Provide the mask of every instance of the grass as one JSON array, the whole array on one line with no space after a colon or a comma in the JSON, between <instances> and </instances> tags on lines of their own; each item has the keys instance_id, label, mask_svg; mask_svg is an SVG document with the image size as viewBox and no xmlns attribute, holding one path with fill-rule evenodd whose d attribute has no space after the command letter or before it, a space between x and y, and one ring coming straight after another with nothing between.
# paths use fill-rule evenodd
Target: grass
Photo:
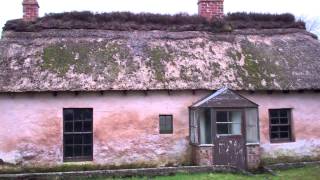
<instances>
[{"instance_id":1,"label":"grass","mask_svg":"<svg viewBox=\"0 0 320 180\"><path fill-rule=\"evenodd\" d=\"M316 180L320 179L320 165L316 166L306 166L306 167L283 170L275 171L279 175L277 176L273 176L269 174L258 174L253 176L249 176L238 174L216 173L212 173L190 174L177 174L173 176L168 176L149 178L145 177L123 178L123 180L150 180L148 179L157 180L209 180L213 179L224 180L275 180ZM89 180L111 180L110 178L106 178L101 177L97 178L89 178Z\"/></svg>"}]
</instances>

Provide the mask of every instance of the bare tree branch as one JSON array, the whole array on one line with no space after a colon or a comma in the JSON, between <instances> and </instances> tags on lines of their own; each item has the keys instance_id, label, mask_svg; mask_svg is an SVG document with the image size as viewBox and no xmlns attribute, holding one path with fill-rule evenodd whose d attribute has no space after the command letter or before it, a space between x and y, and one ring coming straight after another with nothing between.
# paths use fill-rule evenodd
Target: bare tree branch
<instances>
[{"instance_id":1,"label":"bare tree branch","mask_svg":"<svg viewBox=\"0 0 320 180\"><path fill-rule=\"evenodd\" d=\"M318 35L319 38L320 36L320 17L312 17L304 16L300 16L299 19L305 22L306 22L306 30L313 33Z\"/></svg>"}]
</instances>

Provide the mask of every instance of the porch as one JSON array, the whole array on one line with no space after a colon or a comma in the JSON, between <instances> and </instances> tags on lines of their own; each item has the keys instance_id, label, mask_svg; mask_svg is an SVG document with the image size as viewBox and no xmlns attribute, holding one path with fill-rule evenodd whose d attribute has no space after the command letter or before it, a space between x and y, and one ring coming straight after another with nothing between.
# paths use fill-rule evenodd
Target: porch
<instances>
[{"instance_id":1,"label":"porch","mask_svg":"<svg viewBox=\"0 0 320 180\"><path fill-rule=\"evenodd\" d=\"M244 169L253 169L258 168L260 161L259 119L258 116L258 105L233 91L226 88L223 88L211 95L197 102L190 107L190 140L192 147L192 151L193 163L197 165L225 165L232 166Z\"/></svg>"}]
</instances>

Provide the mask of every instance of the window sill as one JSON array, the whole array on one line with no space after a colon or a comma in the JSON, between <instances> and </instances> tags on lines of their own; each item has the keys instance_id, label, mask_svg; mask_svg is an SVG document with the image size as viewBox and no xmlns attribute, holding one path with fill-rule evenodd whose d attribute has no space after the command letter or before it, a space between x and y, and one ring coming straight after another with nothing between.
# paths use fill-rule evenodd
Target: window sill
<instances>
[{"instance_id":1,"label":"window sill","mask_svg":"<svg viewBox=\"0 0 320 180\"><path fill-rule=\"evenodd\" d=\"M293 143L296 141L270 141L271 144L282 144L289 143Z\"/></svg>"},{"instance_id":2,"label":"window sill","mask_svg":"<svg viewBox=\"0 0 320 180\"><path fill-rule=\"evenodd\" d=\"M201 145L197 145L200 147L214 147L214 144L199 144Z\"/></svg>"},{"instance_id":3,"label":"window sill","mask_svg":"<svg viewBox=\"0 0 320 180\"><path fill-rule=\"evenodd\" d=\"M270 140L270 143L273 144L288 143L294 143L295 141L296 140L288 139L278 139L276 140Z\"/></svg>"},{"instance_id":4,"label":"window sill","mask_svg":"<svg viewBox=\"0 0 320 180\"><path fill-rule=\"evenodd\" d=\"M65 158L63 159L63 163L82 163L91 162L93 161L93 157L76 157L72 158Z\"/></svg>"},{"instance_id":5,"label":"window sill","mask_svg":"<svg viewBox=\"0 0 320 180\"><path fill-rule=\"evenodd\" d=\"M260 145L260 143L246 143L247 146L254 145Z\"/></svg>"},{"instance_id":6,"label":"window sill","mask_svg":"<svg viewBox=\"0 0 320 180\"><path fill-rule=\"evenodd\" d=\"M93 164L93 161L64 161L63 164L66 165L88 165Z\"/></svg>"}]
</instances>

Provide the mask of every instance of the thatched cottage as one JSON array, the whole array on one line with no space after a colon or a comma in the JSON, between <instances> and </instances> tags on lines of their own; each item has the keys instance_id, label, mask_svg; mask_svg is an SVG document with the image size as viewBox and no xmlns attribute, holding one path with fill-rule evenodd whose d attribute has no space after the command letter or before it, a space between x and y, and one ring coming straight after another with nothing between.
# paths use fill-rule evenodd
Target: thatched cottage
<instances>
[{"instance_id":1,"label":"thatched cottage","mask_svg":"<svg viewBox=\"0 0 320 180\"><path fill-rule=\"evenodd\" d=\"M320 43L314 35L306 31L302 22L297 22L292 15L265 15L240 13L223 15L223 0L198 0L199 16L117 13L93 14L89 12L53 14L38 18L39 5L36 0L23 0L24 14L23 19L8 21L4 28L0 42L0 159L9 163L40 166L47 165L59 165L69 162L84 162L88 163L119 166L123 165L172 166L193 164L198 165L229 165L244 168L256 168L262 163L305 161L320 160Z\"/></svg>"}]
</instances>

